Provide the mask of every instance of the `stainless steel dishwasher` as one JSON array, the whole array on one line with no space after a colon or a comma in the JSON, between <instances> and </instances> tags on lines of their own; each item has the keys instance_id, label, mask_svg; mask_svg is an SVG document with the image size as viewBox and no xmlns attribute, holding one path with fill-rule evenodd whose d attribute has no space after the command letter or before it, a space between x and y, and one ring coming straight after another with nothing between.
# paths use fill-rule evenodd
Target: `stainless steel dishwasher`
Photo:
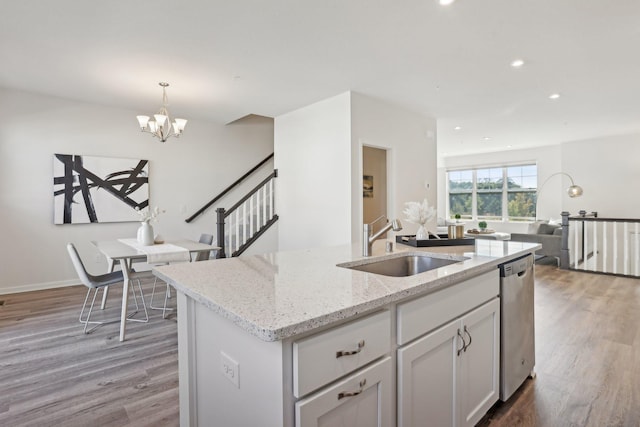
<instances>
[{"instance_id":1,"label":"stainless steel dishwasher","mask_svg":"<svg viewBox=\"0 0 640 427\"><path fill-rule=\"evenodd\" d=\"M529 376L534 376L535 355L534 296L534 256L530 254L500 265L501 315L500 378L500 400L505 401L516 391Z\"/></svg>"}]
</instances>

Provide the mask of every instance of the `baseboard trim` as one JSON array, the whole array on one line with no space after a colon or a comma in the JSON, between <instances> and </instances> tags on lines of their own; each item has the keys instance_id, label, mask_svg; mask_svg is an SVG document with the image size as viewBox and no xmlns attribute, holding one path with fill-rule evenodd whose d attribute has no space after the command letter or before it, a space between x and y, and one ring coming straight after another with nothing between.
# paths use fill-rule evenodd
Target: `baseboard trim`
<instances>
[{"instance_id":1,"label":"baseboard trim","mask_svg":"<svg viewBox=\"0 0 640 427\"><path fill-rule=\"evenodd\" d=\"M41 290L57 288L71 286L80 284L77 279L73 280L69 280L59 281L38 283L32 284L28 284L16 286L11 286L3 288L0 288L0 295L12 294L17 293L27 292Z\"/></svg>"}]
</instances>

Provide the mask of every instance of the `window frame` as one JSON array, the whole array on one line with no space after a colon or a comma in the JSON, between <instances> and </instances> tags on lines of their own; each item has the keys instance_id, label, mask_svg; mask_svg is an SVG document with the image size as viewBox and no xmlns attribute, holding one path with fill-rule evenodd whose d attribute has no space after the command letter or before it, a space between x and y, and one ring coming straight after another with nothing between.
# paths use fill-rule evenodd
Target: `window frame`
<instances>
[{"instance_id":1,"label":"window frame","mask_svg":"<svg viewBox=\"0 0 640 427\"><path fill-rule=\"evenodd\" d=\"M488 165L472 167L461 167L451 168L446 170L446 218L452 218L454 214L450 209L450 198L451 194L469 194L469 191L457 190L451 191L449 174L452 172L472 172L471 205L471 215L461 215L461 219L509 222L526 222L535 221L535 212L537 201L538 183L537 179L538 175L538 166L536 162L524 162L522 163L500 165ZM502 173L501 206L501 213L500 217L483 215L478 215L478 194L487 193L487 191L478 190L478 170L501 169ZM508 207L509 203L509 195L516 193L528 193L533 194L534 207L533 216L528 217L510 216ZM509 179L508 170L514 167L535 167L536 188L509 188L508 177Z\"/></svg>"}]
</instances>

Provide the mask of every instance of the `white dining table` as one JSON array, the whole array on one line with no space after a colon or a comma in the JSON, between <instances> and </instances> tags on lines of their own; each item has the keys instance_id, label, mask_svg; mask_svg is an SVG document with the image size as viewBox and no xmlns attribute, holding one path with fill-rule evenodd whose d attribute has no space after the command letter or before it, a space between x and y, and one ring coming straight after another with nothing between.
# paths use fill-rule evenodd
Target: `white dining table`
<instances>
[{"instance_id":1,"label":"white dining table","mask_svg":"<svg viewBox=\"0 0 640 427\"><path fill-rule=\"evenodd\" d=\"M128 299L128 292L130 281L132 278L132 265L134 261L147 261L147 254L119 240L106 240L104 241L92 241L92 243L102 254L106 256L109 263L109 270L112 272L115 266L114 262L119 261L124 278L122 297L122 304L119 341L125 341ZM186 239L169 240L166 243L186 249L192 255L201 252L211 251L220 249L220 247L210 245ZM102 308L106 299L106 288Z\"/></svg>"}]
</instances>

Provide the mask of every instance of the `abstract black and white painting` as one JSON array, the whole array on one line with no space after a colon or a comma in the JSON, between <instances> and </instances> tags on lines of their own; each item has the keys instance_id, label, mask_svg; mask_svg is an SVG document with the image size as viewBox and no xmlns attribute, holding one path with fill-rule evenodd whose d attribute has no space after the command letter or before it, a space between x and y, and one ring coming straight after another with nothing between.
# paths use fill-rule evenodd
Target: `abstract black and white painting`
<instances>
[{"instance_id":1,"label":"abstract black and white painting","mask_svg":"<svg viewBox=\"0 0 640 427\"><path fill-rule=\"evenodd\" d=\"M142 209L148 206L149 201L148 160L142 160L62 154L55 154L53 161L54 187L54 224L96 223L138 221L139 216L135 209Z\"/></svg>"}]
</instances>

